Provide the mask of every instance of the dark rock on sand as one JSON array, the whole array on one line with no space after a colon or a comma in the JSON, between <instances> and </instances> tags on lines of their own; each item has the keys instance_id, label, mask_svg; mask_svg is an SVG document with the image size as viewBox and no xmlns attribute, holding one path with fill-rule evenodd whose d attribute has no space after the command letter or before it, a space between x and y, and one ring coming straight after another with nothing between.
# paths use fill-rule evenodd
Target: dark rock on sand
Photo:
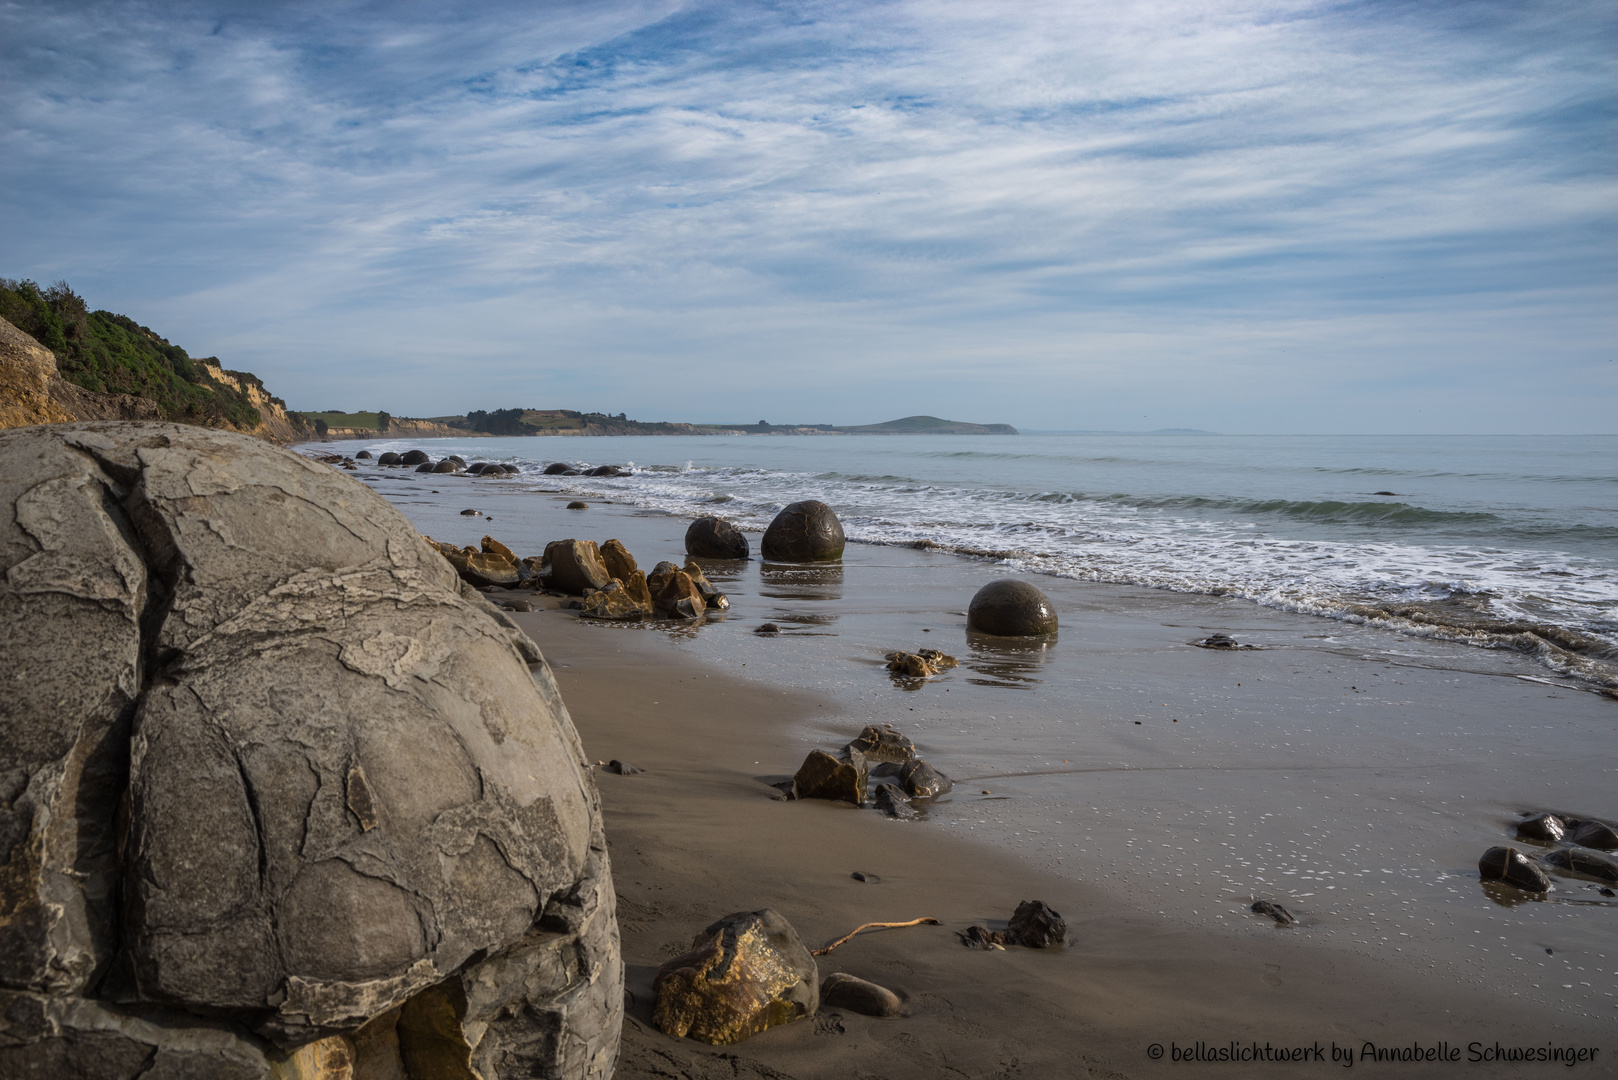
<instances>
[{"instance_id":1,"label":"dark rock on sand","mask_svg":"<svg viewBox=\"0 0 1618 1080\"><path fill-rule=\"evenodd\" d=\"M539 651L450 568L386 499L302 457L245 435L164 423L75 423L0 432L0 680L0 758L5 776L0 812L0 999L0 1076L265 1078L295 1061L351 1061L364 1038L377 1075L407 1075L399 1047L436 1039L484 1077L609 1076L616 1058L623 1001L614 896L593 779L579 767L583 750Z\"/></svg>"},{"instance_id":2,"label":"dark rock on sand","mask_svg":"<svg viewBox=\"0 0 1618 1080\"><path fill-rule=\"evenodd\" d=\"M949 778L920 758L911 758L900 767L899 778L907 793L912 797L937 797L949 792L953 785Z\"/></svg>"},{"instance_id":3,"label":"dark rock on sand","mask_svg":"<svg viewBox=\"0 0 1618 1080\"><path fill-rule=\"evenodd\" d=\"M416 465L415 472L431 474L436 470L433 462L427 461Z\"/></svg>"},{"instance_id":4,"label":"dark rock on sand","mask_svg":"<svg viewBox=\"0 0 1618 1080\"><path fill-rule=\"evenodd\" d=\"M766 622L757 627L754 632L757 634L771 636L780 634L781 628L777 625L770 622Z\"/></svg>"},{"instance_id":5,"label":"dark rock on sand","mask_svg":"<svg viewBox=\"0 0 1618 1080\"><path fill-rule=\"evenodd\" d=\"M1013 578L1000 578L982 587L971 600L968 611L968 629L982 633L999 636L1034 636L1055 633L1058 628L1057 615L1048 598L1042 591L1027 582Z\"/></svg>"},{"instance_id":6,"label":"dark rock on sand","mask_svg":"<svg viewBox=\"0 0 1618 1080\"><path fill-rule=\"evenodd\" d=\"M636 559L618 539L610 539L599 547L601 558L610 576L625 582L637 569Z\"/></svg>"},{"instance_id":7,"label":"dark rock on sand","mask_svg":"<svg viewBox=\"0 0 1618 1080\"><path fill-rule=\"evenodd\" d=\"M523 613L529 613L535 610L533 603L525 600L504 600L498 605L504 610L512 612Z\"/></svg>"},{"instance_id":8,"label":"dark rock on sand","mask_svg":"<svg viewBox=\"0 0 1618 1080\"><path fill-rule=\"evenodd\" d=\"M604 768L606 771L621 775L634 775L646 771L617 759L611 759Z\"/></svg>"},{"instance_id":9,"label":"dark rock on sand","mask_svg":"<svg viewBox=\"0 0 1618 1080\"><path fill-rule=\"evenodd\" d=\"M788 505L775 518L766 530L761 543L761 553L766 560L785 562L815 562L841 559L845 545L845 538L840 522L829 506L816 500L807 500Z\"/></svg>"},{"instance_id":10,"label":"dark rock on sand","mask_svg":"<svg viewBox=\"0 0 1618 1080\"><path fill-rule=\"evenodd\" d=\"M1252 903L1249 910L1253 913L1269 917L1281 926L1293 926L1297 921L1290 911L1281 905L1267 900L1257 900Z\"/></svg>"},{"instance_id":11,"label":"dark rock on sand","mask_svg":"<svg viewBox=\"0 0 1618 1080\"><path fill-rule=\"evenodd\" d=\"M856 751L848 751L841 759L816 748L810 752L794 777L796 797L800 799L822 799L850 802L857 806L862 805L866 798L867 768L864 757Z\"/></svg>"},{"instance_id":12,"label":"dark rock on sand","mask_svg":"<svg viewBox=\"0 0 1618 1080\"><path fill-rule=\"evenodd\" d=\"M919 816L908 799L898 788L890 784L877 785L873 800L874 808L893 818L905 820L913 820Z\"/></svg>"},{"instance_id":13,"label":"dark rock on sand","mask_svg":"<svg viewBox=\"0 0 1618 1080\"><path fill-rule=\"evenodd\" d=\"M1618 833L1610 826L1603 822L1595 820L1580 821L1575 827L1570 821L1570 830L1566 838L1568 842L1583 847L1606 851L1618 850Z\"/></svg>"},{"instance_id":14,"label":"dark rock on sand","mask_svg":"<svg viewBox=\"0 0 1618 1080\"><path fill-rule=\"evenodd\" d=\"M543 475L579 475L580 470L565 462L558 462L547 465L543 471Z\"/></svg>"},{"instance_id":15,"label":"dark rock on sand","mask_svg":"<svg viewBox=\"0 0 1618 1080\"><path fill-rule=\"evenodd\" d=\"M589 508L589 503L581 501L571 501L566 505L566 509L573 510L584 510Z\"/></svg>"},{"instance_id":16,"label":"dark rock on sand","mask_svg":"<svg viewBox=\"0 0 1618 1080\"><path fill-rule=\"evenodd\" d=\"M1004 932L991 930L987 927L982 925L974 925L959 933L962 943L968 947L989 950L1003 950L1008 941L1008 937Z\"/></svg>"},{"instance_id":17,"label":"dark rock on sand","mask_svg":"<svg viewBox=\"0 0 1618 1080\"><path fill-rule=\"evenodd\" d=\"M773 909L735 913L709 926L693 941L693 951L663 963L654 981L655 1003L652 1022L664 1033L716 1045L737 1043L770 1027L815 1015L820 1000L817 963L790 924Z\"/></svg>"},{"instance_id":18,"label":"dark rock on sand","mask_svg":"<svg viewBox=\"0 0 1618 1080\"><path fill-rule=\"evenodd\" d=\"M1207 649L1231 651L1256 649L1255 646L1244 644L1221 632L1212 634L1205 638L1190 642L1194 646Z\"/></svg>"},{"instance_id":19,"label":"dark rock on sand","mask_svg":"<svg viewBox=\"0 0 1618 1080\"><path fill-rule=\"evenodd\" d=\"M1008 924L1007 937L1016 943L1029 948L1058 948L1065 943L1066 925L1061 916L1042 901L1033 900L1019 903Z\"/></svg>"},{"instance_id":20,"label":"dark rock on sand","mask_svg":"<svg viewBox=\"0 0 1618 1080\"><path fill-rule=\"evenodd\" d=\"M586 593L603 588L612 578L603 561L597 543L587 540L568 539L550 542L545 549L543 560L550 568L550 587L572 596L582 596Z\"/></svg>"},{"instance_id":21,"label":"dark rock on sand","mask_svg":"<svg viewBox=\"0 0 1618 1080\"><path fill-rule=\"evenodd\" d=\"M882 727L866 726L857 738L848 744L845 749L858 751L870 762L903 763L916 756L915 744L889 724Z\"/></svg>"},{"instance_id":22,"label":"dark rock on sand","mask_svg":"<svg viewBox=\"0 0 1618 1080\"><path fill-rule=\"evenodd\" d=\"M1609 857L1594 850L1578 848L1569 848L1555 851L1543 857L1543 864L1558 870L1583 876L1609 883L1618 883L1618 864Z\"/></svg>"},{"instance_id":23,"label":"dark rock on sand","mask_svg":"<svg viewBox=\"0 0 1618 1080\"><path fill-rule=\"evenodd\" d=\"M481 512L479 510L468 508L460 512L461 516L480 516Z\"/></svg>"},{"instance_id":24,"label":"dark rock on sand","mask_svg":"<svg viewBox=\"0 0 1618 1080\"><path fill-rule=\"evenodd\" d=\"M628 474L628 470L616 465L602 465L585 471L585 475L596 477L614 477Z\"/></svg>"},{"instance_id":25,"label":"dark rock on sand","mask_svg":"<svg viewBox=\"0 0 1618 1080\"><path fill-rule=\"evenodd\" d=\"M430 456L424 451L418 449L414 449L405 452L399 456L399 463L405 465L417 465L430 462Z\"/></svg>"},{"instance_id":26,"label":"dark rock on sand","mask_svg":"<svg viewBox=\"0 0 1618 1080\"><path fill-rule=\"evenodd\" d=\"M1539 814L1518 824L1515 835L1520 839L1551 843L1556 843L1562 840L1566 831L1566 822L1555 814Z\"/></svg>"},{"instance_id":27,"label":"dark rock on sand","mask_svg":"<svg viewBox=\"0 0 1618 1080\"><path fill-rule=\"evenodd\" d=\"M938 674L938 668L929 661L919 655L900 651L886 653L886 669L898 676L909 678L924 678Z\"/></svg>"},{"instance_id":28,"label":"dark rock on sand","mask_svg":"<svg viewBox=\"0 0 1618 1080\"><path fill-rule=\"evenodd\" d=\"M374 457L369 450L360 450L355 456L357 460L370 460Z\"/></svg>"},{"instance_id":29,"label":"dark rock on sand","mask_svg":"<svg viewBox=\"0 0 1618 1080\"><path fill-rule=\"evenodd\" d=\"M902 1003L895 993L879 985L839 971L826 977L821 987L821 1007L826 1008L839 1008L869 1016L880 1017L896 1017L902 1015Z\"/></svg>"},{"instance_id":30,"label":"dark rock on sand","mask_svg":"<svg viewBox=\"0 0 1618 1080\"><path fill-rule=\"evenodd\" d=\"M860 882L874 884L880 883L882 879L879 875L866 872L856 871L851 874L852 879Z\"/></svg>"},{"instance_id":31,"label":"dark rock on sand","mask_svg":"<svg viewBox=\"0 0 1618 1080\"><path fill-rule=\"evenodd\" d=\"M1549 879L1542 870L1514 848L1507 846L1496 846L1487 850L1479 861L1479 871L1482 879L1501 881L1529 892L1547 892L1550 885Z\"/></svg>"},{"instance_id":32,"label":"dark rock on sand","mask_svg":"<svg viewBox=\"0 0 1618 1080\"><path fill-rule=\"evenodd\" d=\"M399 454L395 452L383 452L377 459L377 464L382 465L398 465L403 463Z\"/></svg>"},{"instance_id":33,"label":"dark rock on sand","mask_svg":"<svg viewBox=\"0 0 1618 1080\"><path fill-rule=\"evenodd\" d=\"M685 537L685 549L689 555L706 558L744 560L750 557L750 547L746 536L728 520L713 516L697 518L688 528Z\"/></svg>"}]
</instances>

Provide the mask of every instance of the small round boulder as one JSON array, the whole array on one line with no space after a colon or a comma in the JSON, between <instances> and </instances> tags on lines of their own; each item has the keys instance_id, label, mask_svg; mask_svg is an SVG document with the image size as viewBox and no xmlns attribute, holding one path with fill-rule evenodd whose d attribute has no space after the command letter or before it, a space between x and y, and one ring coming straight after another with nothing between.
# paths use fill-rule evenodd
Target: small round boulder
<instances>
[{"instance_id":1,"label":"small round boulder","mask_svg":"<svg viewBox=\"0 0 1618 1080\"><path fill-rule=\"evenodd\" d=\"M815 562L839 560L843 554L845 538L840 522L830 507L817 500L806 500L788 505L775 518L765 532L761 544L761 551L764 559L782 562Z\"/></svg>"},{"instance_id":2,"label":"small round boulder","mask_svg":"<svg viewBox=\"0 0 1618 1080\"><path fill-rule=\"evenodd\" d=\"M974 596L968 610L968 629L996 636L1021 637L1054 634L1058 629L1057 614L1048 597L1039 589L1023 580L1002 578L983 586Z\"/></svg>"},{"instance_id":3,"label":"small round boulder","mask_svg":"<svg viewBox=\"0 0 1618 1080\"><path fill-rule=\"evenodd\" d=\"M695 520L688 528L685 538L685 549L688 554L697 557L720 559L744 560L750 557L750 547L746 536L732 523L719 517L707 516Z\"/></svg>"}]
</instances>

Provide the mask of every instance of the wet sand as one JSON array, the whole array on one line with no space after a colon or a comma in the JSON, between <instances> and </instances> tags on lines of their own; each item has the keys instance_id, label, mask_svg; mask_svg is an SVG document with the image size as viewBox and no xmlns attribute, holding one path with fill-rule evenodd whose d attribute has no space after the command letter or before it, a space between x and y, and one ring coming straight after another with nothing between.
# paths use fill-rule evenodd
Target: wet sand
<instances>
[{"instance_id":1,"label":"wet sand","mask_svg":"<svg viewBox=\"0 0 1618 1080\"><path fill-rule=\"evenodd\" d=\"M1618 706L1547 674L1529 659L1261 609L1241 601L1039 578L1062 612L1063 632L1051 648L1005 648L969 641L958 613L994 566L924 551L852 546L838 570L713 564L708 571L736 603L727 617L696 627L594 625L561 611L519 616L550 658L590 753L647 767L646 775L603 777L634 1001L622 1076L1061 1076L1252 1075L1253 1064L1172 1063L1173 1047L1236 1040L1313 1047L1353 1046L1360 1074L1401 1075L1442 1065L1388 1066L1357 1060L1364 1043L1462 1047L1461 1067L1476 1075L1518 1075L1552 1066L1471 1063L1469 1042L1601 1046L1617 1018L1618 910L1588 882L1561 878L1548 900L1530 903L1477 881L1476 855L1507 837L1518 812L1538 808L1611 818ZM879 932L846 944L821 965L876 980L908 996L912 1017L881 1022L843 1014L764 1034L727 1052L762 1064L746 1067L649 1029L651 973L714 917L774 905L816 946L867 921L939 916L945 927ZM525 554L561 537L622 538L644 566L679 555L686 522L597 503L584 513L563 510L565 498L454 477L424 481L379 471L370 480L434 537L465 544L489 532ZM961 785L916 824L829 804L773 802L762 778L792 772L809 746L839 747L868 722L894 722ZM1067 917L1074 946L1058 954L968 951L952 931L1007 917L1020 899L1044 899ZM961 656L961 669L921 684L894 683L881 669L882 651L930 645ZM1259 895L1297 910L1301 926L1280 931L1245 909ZM1218 629L1266 648L1217 654L1187 644ZM751 633L765 619L787 631L774 639ZM879 886L852 880L855 869L882 875ZM1610 1055L1582 1073L1613 1075Z\"/></svg>"}]
</instances>

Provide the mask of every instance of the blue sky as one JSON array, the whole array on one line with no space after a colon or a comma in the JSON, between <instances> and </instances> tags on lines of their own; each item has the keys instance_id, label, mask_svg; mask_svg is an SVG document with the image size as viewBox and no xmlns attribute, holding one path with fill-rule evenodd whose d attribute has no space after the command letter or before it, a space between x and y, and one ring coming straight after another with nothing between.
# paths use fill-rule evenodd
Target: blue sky
<instances>
[{"instance_id":1,"label":"blue sky","mask_svg":"<svg viewBox=\"0 0 1618 1080\"><path fill-rule=\"evenodd\" d=\"M0 276L67 280L94 305L130 314L189 350L256 373L296 408L378 408L415 416L518 405L623 411L642 419L865 423L918 412L1033 428L1197 428L1249 432L1618 432L1617 11L1610 3L1117 2L497 3L126 3L0 3Z\"/></svg>"}]
</instances>

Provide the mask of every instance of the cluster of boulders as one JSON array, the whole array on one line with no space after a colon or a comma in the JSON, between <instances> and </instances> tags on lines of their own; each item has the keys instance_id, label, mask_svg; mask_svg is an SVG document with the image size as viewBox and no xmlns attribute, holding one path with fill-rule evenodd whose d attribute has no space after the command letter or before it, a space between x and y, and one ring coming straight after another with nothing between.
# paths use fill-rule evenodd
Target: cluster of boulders
<instances>
[{"instance_id":1,"label":"cluster of boulders","mask_svg":"<svg viewBox=\"0 0 1618 1080\"><path fill-rule=\"evenodd\" d=\"M924 678L934 676L945 670L958 667L957 659L935 649L920 649L915 653L897 651L886 654L886 668L896 676L907 678Z\"/></svg>"},{"instance_id":2,"label":"cluster of boulders","mask_svg":"<svg viewBox=\"0 0 1618 1080\"><path fill-rule=\"evenodd\" d=\"M878 809L892 817L909 819L918 816L911 800L936 798L952 790L952 781L917 755L914 743L890 725L865 727L859 736L836 754L812 749L790 783L781 785L785 796L796 799L825 799Z\"/></svg>"},{"instance_id":3,"label":"cluster of boulders","mask_svg":"<svg viewBox=\"0 0 1618 1080\"><path fill-rule=\"evenodd\" d=\"M1484 880L1500 881L1529 892L1543 893L1548 891L1551 883L1546 867L1557 873L1584 878L1609 885L1618 884L1618 861L1603 853L1618 850L1618 831L1609 823L1594 819L1582 819L1549 813L1531 814L1516 827L1516 838L1546 848L1536 859L1509 845L1490 847L1479 860L1479 871Z\"/></svg>"},{"instance_id":4,"label":"cluster of boulders","mask_svg":"<svg viewBox=\"0 0 1618 1080\"><path fill-rule=\"evenodd\" d=\"M277 1077L534 1077L606 1080L615 1070L624 1000L615 900L596 786L553 678L532 640L456 575L385 498L301 456L245 435L179 424L94 422L33 426L0 432L0 891L0 1077L255 1080Z\"/></svg>"},{"instance_id":5,"label":"cluster of boulders","mask_svg":"<svg viewBox=\"0 0 1618 1080\"><path fill-rule=\"evenodd\" d=\"M729 599L710 582L699 565L689 559L683 568L667 561L658 563L649 575L639 569L633 556L622 543L614 538L599 546L591 540L567 539L548 543L542 556L520 557L492 536L484 536L478 549L429 540L464 580L477 588L533 589L559 596L579 597L575 605L584 617L612 620L634 620L656 618L696 619L709 611L727 611Z\"/></svg>"}]
</instances>

